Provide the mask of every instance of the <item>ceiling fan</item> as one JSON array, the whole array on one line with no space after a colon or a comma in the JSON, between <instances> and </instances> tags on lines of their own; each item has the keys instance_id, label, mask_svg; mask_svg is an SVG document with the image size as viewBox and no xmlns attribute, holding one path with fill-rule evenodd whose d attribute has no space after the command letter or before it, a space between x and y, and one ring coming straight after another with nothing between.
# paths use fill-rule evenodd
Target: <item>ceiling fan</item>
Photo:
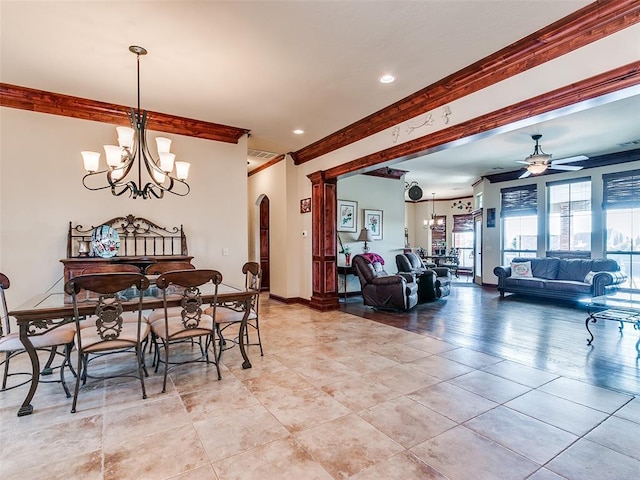
<instances>
[{"instance_id":1,"label":"ceiling fan","mask_svg":"<svg viewBox=\"0 0 640 480\"><path fill-rule=\"evenodd\" d=\"M539 144L542 134L536 134L531 136L535 143L534 152L523 161L517 161L517 163L527 164L526 170L519 178L525 178L533 174L538 174L542 173L548 169L562 170L567 171L576 171L581 169L584 167L580 166L564 165L564 164L588 159L588 157L584 155L573 156L555 160L551 160L552 155L544 152Z\"/></svg>"}]
</instances>

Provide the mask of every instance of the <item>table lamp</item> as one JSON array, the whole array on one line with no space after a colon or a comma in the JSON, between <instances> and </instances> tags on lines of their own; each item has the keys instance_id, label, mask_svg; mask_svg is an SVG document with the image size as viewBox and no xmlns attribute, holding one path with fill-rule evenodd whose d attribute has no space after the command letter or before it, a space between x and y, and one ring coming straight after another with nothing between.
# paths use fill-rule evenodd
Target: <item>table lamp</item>
<instances>
[{"instance_id":1,"label":"table lamp","mask_svg":"<svg viewBox=\"0 0 640 480\"><path fill-rule=\"evenodd\" d=\"M364 241L363 251L364 253L368 253L370 249L367 243L373 241L370 231L366 228L362 228L359 235L357 239L357 241Z\"/></svg>"}]
</instances>

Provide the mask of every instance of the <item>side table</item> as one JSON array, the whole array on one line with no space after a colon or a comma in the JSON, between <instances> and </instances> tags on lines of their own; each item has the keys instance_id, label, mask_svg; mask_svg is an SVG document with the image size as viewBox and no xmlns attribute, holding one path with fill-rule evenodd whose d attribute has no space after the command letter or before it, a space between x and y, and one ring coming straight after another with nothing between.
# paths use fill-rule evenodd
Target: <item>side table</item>
<instances>
[{"instance_id":1,"label":"side table","mask_svg":"<svg viewBox=\"0 0 640 480\"><path fill-rule=\"evenodd\" d=\"M347 295L347 276L350 275L355 275L352 265L338 265L337 268L337 274L339 275L343 275L344 279L344 297L346 303Z\"/></svg>"}]
</instances>

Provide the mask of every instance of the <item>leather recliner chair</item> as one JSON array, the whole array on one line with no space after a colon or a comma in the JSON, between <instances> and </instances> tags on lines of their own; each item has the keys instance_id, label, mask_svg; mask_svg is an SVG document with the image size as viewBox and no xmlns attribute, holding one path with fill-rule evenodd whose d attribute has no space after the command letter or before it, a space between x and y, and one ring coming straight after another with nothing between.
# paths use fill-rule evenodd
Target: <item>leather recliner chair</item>
<instances>
[{"instance_id":1,"label":"leather recliner chair","mask_svg":"<svg viewBox=\"0 0 640 480\"><path fill-rule=\"evenodd\" d=\"M425 266L420 257L413 253L396 254L396 263L399 273L412 273L416 277L418 284L418 296L419 302L430 301L450 295L451 281L451 273L449 269L445 267L433 267L429 268Z\"/></svg>"},{"instance_id":2,"label":"leather recliner chair","mask_svg":"<svg viewBox=\"0 0 640 480\"><path fill-rule=\"evenodd\" d=\"M407 310L412 308L418 303L418 286L412 274L401 274L393 275L386 272L382 264L378 261L371 261L363 255L356 255L352 260L354 271L359 278L364 304L376 308L398 310Z\"/></svg>"}]
</instances>

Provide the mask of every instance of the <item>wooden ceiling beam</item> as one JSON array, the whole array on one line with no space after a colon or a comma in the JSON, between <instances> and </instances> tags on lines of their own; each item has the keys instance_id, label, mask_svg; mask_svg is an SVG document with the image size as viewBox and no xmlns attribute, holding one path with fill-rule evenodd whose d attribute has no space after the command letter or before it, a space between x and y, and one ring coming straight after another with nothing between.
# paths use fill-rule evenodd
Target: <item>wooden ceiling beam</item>
<instances>
[{"instance_id":1,"label":"wooden ceiling beam","mask_svg":"<svg viewBox=\"0 0 640 480\"><path fill-rule=\"evenodd\" d=\"M0 83L0 106L7 107L106 123L126 126L130 126L129 115L130 107L71 96L3 83ZM147 128L151 130L237 144L240 138L250 131L247 129L229 126L156 112L147 111Z\"/></svg>"},{"instance_id":2,"label":"wooden ceiling beam","mask_svg":"<svg viewBox=\"0 0 640 480\"><path fill-rule=\"evenodd\" d=\"M390 161L399 162L416 158L423 155L432 149L460 139L478 134L538 115L640 84L640 60L582 81L501 109L456 125L351 161L326 170L325 174L327 178L335 178L350 173L369 169L373 166Z\"/></svg>"},{"instance_id":3,"label":"wooden ceiling beam","mask_svg":"<svg viewBox=\"0 0 640 480\"><path fill-rule=\"evenodd\" d=\"M621 0L613 2L596 1L548 26L461 70L397 102L374 113L291 154L296 165L304 163L442 106L575 50L640 22L640 3L636 0Z\"/></svg>"}]
</instances>

